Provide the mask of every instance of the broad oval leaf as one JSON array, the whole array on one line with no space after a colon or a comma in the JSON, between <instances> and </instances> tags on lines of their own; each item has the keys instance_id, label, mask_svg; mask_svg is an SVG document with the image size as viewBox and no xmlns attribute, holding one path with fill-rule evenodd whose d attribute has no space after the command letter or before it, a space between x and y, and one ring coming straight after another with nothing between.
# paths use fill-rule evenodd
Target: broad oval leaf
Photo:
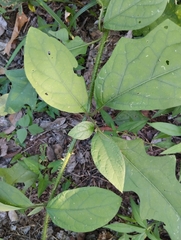
<instances>
[{"instance_id":1,"label":"broad oval leaf","mask_svg":"<svg viewBox=\"0 0 181 240\"><path fill-rule=\"evenodd\" d=\"M147 155L144 148L143 141L139 139L131 141L126 141L119 138L113 138L118 145L124 157L126 166L126 173L124 189L126 191L132 191L136 192L139 196L141 204L140 205L140 214L142 219L154 219L165 223L165 228L168 232L172 240L180 240L181 232L181 209L180 205L181 201L181 185L177 180L175 176L175 168L176 160L174 156L154 157Z\"/></svg>"},{"instance_id":2,"label":"broad oval leaf","mask_svg":"<svg viewBox=\"0 0 181 240\"><path fill-rule=\"evenodd\" d=\"M154 0L150 1L140 0L131 0L127 1L123 0L112 0L109 4L106 13L104 21L104 27L111 30L134 30L142 28L150 24L160 17L164 10L166 6L168 0Z\"/></svg>"},{"instance_id":3,"label":"broad oval leaf","mask_svg":"<svg viewBox=\"0 0 181 240\"><path fill-rule=\"evenodd\" d=\"M2 181L0 181L0 201L2 204L9 205L14 207L23 208L31 207L33 205L29 199L19 190L12 186Z\"/></svg>"},{"instance_id":4,"label":"broad oval leaf","mask_svg":"<svg viewBox=\"0 0 181 240\"><path fill-rule=\"evenodd\" d=\"M24 69L18 69L14 70L6 70L5 74L12 83L11 91L10 91L6 105L6 108L7 110L12 109L16 112L20 111L25 105L26 104L27 104L33 109L35 108L37 100L37 96L36 92L26 77Z\"/></svg>"},{"instance_id":5,"label":"broad oval leaf","mask_svg":"<svg viewBox=\"0 0 181 240\"><path fill-rule=\"evenodd\" d=\"M73 128L68 134L70 136L76 139L83 140L89 138L92 134L94 130L94 124L88 121L84 121L80 123Z\"/></svg>"},{"instance_id":6,"label":"broad oval leaf","mask_svg":"<svg viewBox=\"0 0 181 240\"><path fill-rule=\"evenodd\" d=\"M28 33L25 46L25 69L26 75L28 79L37 92L44 101L50 105L60 110L73 113L84 112L86 111L87 102L88 98L84 80L83 77L79 77L75 74L73 70L77 65L76 60L67 48L57 40L47 35L39 30L31 27Z\"/></svg>"},{"instance_id":7,"label":"broad oval leaf","mask_svg":"<svg viewBox=\"0 0 181 240\"><path fill-rule=\"evenodd\" d=\"M166 20L145 37L141 39L133 39L121 38L108 61L101 70L96 80L95 87L95 98L99 109L105 106L120 110L140 110L163 109L169 108L180 105L181 97L181 86L180 82L181 70L180 60L181 50L181 28L169 20Z\"/></svg>"},{"instance_id":8,"label":"broad oval leaf","mask_svg":"<svg viewBox=\"0 0 181 240\"><path fill-rule=\"evenodd\" d=\"M82 188L65 191L58 195L48 203L46 209L51 218L54 223L62 228L73 231L78 232L86 232L94 230L104 225L110 221L115 215L119 209L121 202L121 198L112 192L111 191L95 187L84 187Z\"/></svg>"},{"instance_id":9,"label":"broad oval leaf","mask_svg":"<svg viewBox=\"0 0 181 240\"><path fill-rule=\"evenodd\" d=\"M173 124L162 122L157 122L153 123L147 123L151 126L161 132L171 136L180 136L181 134L181 127L179 126L177 126Z\"/></svg>"},{"instance_id":10,"label":"broad oval leaf","mask_svg":"<svg viewBox=\"0 0 181 240\"><path fill-rule=\"evenodd\" d=\"M112 138L100 132L99 132L94 135L94 136L91 143L91 153L95 164L100 173L112 183L118 190L122 192L123 190L125 175L125 164L124 159L120 150L117 145L112 139Z\"/></svg>"}]
</instances>

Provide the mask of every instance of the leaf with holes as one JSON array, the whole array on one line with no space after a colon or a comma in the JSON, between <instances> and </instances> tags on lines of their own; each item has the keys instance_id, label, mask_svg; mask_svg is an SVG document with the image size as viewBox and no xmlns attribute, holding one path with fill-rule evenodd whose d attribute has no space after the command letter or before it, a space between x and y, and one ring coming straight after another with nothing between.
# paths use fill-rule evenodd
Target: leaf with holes
<instances>
[{"instance_id":1,"label":"leaf with holes","mask_svg":"<svg viewBox=\"0 0 181 240\"><path fill-rule=\"evenodd\" d=\"M154 219L165 223L165 228L168 232L172 240L180 240L181 232L181 209L180 205L181 199L181 185L177 180L175 176L175 170L176 160L174 156L154 157L150 156L146 154L144 146L143 141L139 139L130 141L123 140L119 138L113 138L119 147L122 153L125 160L126 168L126 173L125 180L124 191L132 191L136 192L139 196L141 204L140 205L140 215L142 219Z\"/></svg>"},{"instance_id":2,"label":"leaf with holes","mask_svg":"<svg viewBox=\"0 0 181 240\"><path fill-rule=\"evenodd\" d=\"M106 13L104 21L104 27L111 30L133 30L142 28L150 24L160 17L164 10L166 6L168 0L154 0L150 1L140 0L131 0L127 1L123 0L112 0L109 4Z\"/></svg>"},{"instance_id":3,"label":"leaf with holes","mask_svg":"<svg viewBox=\"0 0 181 240\"><path fill-rule=\"evenodd\" d=\"M86 111L87 102L88 98L84 80L83 77L79 77L74 73L73 69L77 67L77 62L76 60L66 47L57 40L47 35L39 30L31 27L28 33L25 46L25 71L28 79L37 92L44 101L50 105L60 110L73 113L84 112Z\"/></svg>"},{"instance_id":4,"label":"leaf with holes","mask_svg":"<svg viewBox=\"0 0 181 240\"><path fill-rule=\"evenodd\" d=\"M97 77L95 85L95 98L99 109L105 106L120 110L141 110L164 109L180 105L181 97L181 86L180 82L181 70L180 60L181 50L181 28L169 20L166 20L145 37L140 39L133 39L121 38L107 63L103 67Z\"/></svg>"},{"instance_id":5,"label":"leaf with holes","mask_svg":"<svg viewBox=\"0 0 181 240\"><path fill-rule=\"evenodd\" d=\"M77 189L69 190L63 192L58 195L48 203L46 209L51 218L54 223L62 228L73 231L78 232L86 232L94 230L104 225L110 221L115 215L119 209L121 202L121 198L112 192L111 191L95 187L85 187Z\"/></svg>"}]
</instances>

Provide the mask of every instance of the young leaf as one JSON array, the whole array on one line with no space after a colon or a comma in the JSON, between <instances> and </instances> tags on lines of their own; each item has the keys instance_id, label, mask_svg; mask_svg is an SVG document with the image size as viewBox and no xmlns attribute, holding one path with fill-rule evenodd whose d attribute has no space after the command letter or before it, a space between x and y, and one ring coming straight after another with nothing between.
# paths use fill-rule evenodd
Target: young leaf
<instances>
[{"instance_id":1,"label":"young leaf","mask_svg":"<svg viewBox=\"0 0 181 240\"><path fill-rule=\"evenodd\" d=\"M114 224L110 224L103 227L109 229L110 229L117 232L122 233L130 233L134 232L141 233L145 232L145 229L141 227L135 226L130 224L120 223L112 223Z\"/></svg>"},{"instance_id":2,"label":"young leaf","mask_svg":"<svg viewBox=\"0 0 181 240\"><path fill-rule=\"evenodd\" d=\"M20 191L14 187L2 181L0 181L0 201L2 204L14 206L14 207L25 208L32 206L32 204L30 200Z\"/></svg>"},{"instance_id":3,"label":"young leaf","mask_svg":"<svg viewBox=\"0 0 181 240\"><path fill-rule=\"evenodd\" d=\"M32 156L28 158L24 158L23 161L29 169L33 172L38 175L41 173L41 169L44 169L44 166L39 163L37 155L33 156Z\"/></svg>"},{"instance_id":4,"label":"young leaf","mask_svg":"<svg viewBox=\"0 0 181 240\"><path fill-rule=\"evenodd\" d=\"M54 223L62 228L73 231L78 232L85 232L92 231L106 224L114 217L118 210L120 206L121 202L121 198L112 192L111 191L95 187L85 187L81 188L70 190L65 191L58 195L48 203L46 209L51 218Z\"/></svg>"},{"instance_id":5,"label":"young leaf","mask_svg":"<svg viewBox=\"0 0 181 240\"><path fill-rule=\"evenodd\" d=\"M142 28L150 24L160 17L164 10L166 6L168 0L156 0L152 1L138 0L137 1L133 0L126 1L122 0L113 0L109 3L104 20L104 27L111 30L133 30Z\"/></svg>"},{"instance_id":6,"label":"young leaf","mask_svg":"<svg viewBox=\"0 0 181 240\"><path fill-rule=\"evenodd\" d=\"M18 122L18 124L22 127L27 127L28 126L30 122L30 118L28 114L24 115Z\"/></svg>"},{"instance_id":7,"label":"young leaf","mask_svg":"<svg viewBox=\"0 0 181 240\"><path fill-rule=\"evenodd\" d=\"M161 153L162 154L171 154L180 153L181 151L181 143L178 144L173 146L166 150Z\"/></svg>"},{"instance_id":8,"label":"young leaf","mask_svg":"<svg viewBox=\"0 0 181 240\"><path fill-rule=\"evenodd\" d=\"M117 145L112 139L112 138L100 132L99 132L94 135L94 136L92 140L91 147L91 153L95 164L100 173L110 181L118 190L122 192L123 190L125 175L125 166L124 159L120 150Z\"/></svg>"},{"instance_id":9,"label":"young leaf","mask_svg":"<svg viewBox=\"0 0 181 240\"><path fill-rule=\"evenodd\" d=\"M177 180L175 176L175 165L176 161L174 157L172 156L156 157L152 157L146 154L143 143L143 141L139 139L131 141L126 141L119 138L113 138L118 145L124 157L126 165L126 173L124 189L126 191L132 191L136 192L139 196L141 204L140 205L140 215L142 219L154 219L165 223L165 228L168 232L171 238L175 240L180 240L181 232L181 210L180 206L181 198L181 185ZM167 214L165 214L165 209L167 210Z\"/></svg>"},{"instance_id":10,"label":"young leaf","mask_svg":"<svg viewBox=\"0 0 181 240\"><path fill-rule=\"evenodd\" d=\"M175 24L168 20L166 20L145 37L140 39L135 39L121 38L108 61L104 66L99 73L95 83L95 98L99 109L105 106L120 110L139 110L164 109L180 105L181 93L180 77L181 73L180 57L181 53L181 44L180 40L181 36L181 28Z\"/></svg>"},{"instance_id":11,"label":"young leaf","mask_svg":"<svg viewBox=\"0 0 181 240\"><path fill-rule=\"evenodd\" d=\"M40 197L44 191L48 186L48 184L49 186L51 182L49 181L49 177L47 173L45 176L40 175L39 177L38 188L38 197Z\"/></svg>"},{"instance_id":12,"label":"young leaf","mask_svg":"<svg viewBox=\"0 0 181 240\"><path fill-rule=\"evenodd\" d=\"M32 135L35 135L43 132L44 131L43 128L40 127L36 124L32 124L32 125L28 127L28 129Z\"/></svg>"},{"instance_id":13,"label":"young leaf","mask_svg":"<svg viewBox=\"0 0 181 240\"><path fill-rule=\"evenodd\" d=\"M180 136L181 134L181 127L179 126L177 126L173 124L162 122L157 122L153 123L147 123L151 126L161 132L171 136Z\"/></svg>"},{"instance_id":14,"label":"young leaf","mask_svg":"<svg viewBox=\"0 0 181 240\"><path fill-rule=\"evenodd\" d=\"M12 87L7 100L6 107L7 110L12 109L16 112L20 111L25 104L29 105L32 109L34 109L37 101L37 96L36 92L33 87L32 87L25 74L25 73L24 69L17 69L15 70L6 70L6 73L5 73L8 78L12 83Z\"/></svg>"},{"instance_id":15,"label":"young leaf","mask_svg":"<svg viewBox=\"0 0 181 240\"><path fill-rule=\"evenodd\" d=\"M94 130L94 124L88 121L84 121L80 123L73 128L68 134L70 136L76 139L83 140L89 138L92 134Z\"/></svg>"},{"instance_id":16,"label":"young leaf","mask_svg":"<svg viewBox=\"0 0 181 240\"><path fill-rule=\"evenodd\" d=\"M83 77L79 77L74 73L73 69L77 67L77 62L73 56L66 47L57 40L47 35L39 30L31 27L28 33L25 46L25 71L28 78L32 85L35 89L42 99L50 105L60 110L73 113L84 112L86 111L87 102L88 98L84 80Z\"/></svg>"},{"instance_id":17,"label":"young leaf","mask_svg":"<svg viewBox=\"0 0 181 240\"><path fill-rule=\"evenodd\" d=\"M25 168L19 163L19 162L15 164L10 168L0 168L0 175L8 184L13 185L16 183L22 183L25 185L23 189L25 192L37 179L38 175L37 175L31 171L30 171Z\"/></svg>"},{"instance_id":18,"label":"young leaf","mask_svg":"<svg viewBox=\"0 0 181 240\"><path fill-rule=\"evenodd\" d=\"M24 128L20 129L19 129L16 131L17 137L21 144L22 143L25 141L25 140L27 136L27 134L28 134L26 129Z\"/></svg>"}]
</instances>

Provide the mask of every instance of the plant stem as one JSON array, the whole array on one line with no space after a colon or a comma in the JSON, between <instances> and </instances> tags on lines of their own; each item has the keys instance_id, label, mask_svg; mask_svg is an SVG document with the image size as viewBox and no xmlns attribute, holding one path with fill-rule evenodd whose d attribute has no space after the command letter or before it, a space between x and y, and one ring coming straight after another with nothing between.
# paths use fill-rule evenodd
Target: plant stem
<instances>
[{"instance_id":1,"label":"plant stem","mask_svg":"<svg viewBox=\"0 0 181 240\"><path fill-rule=\"evenodd\" d=\"M104 29L102 38L101 39L98 52L97 54L95 63L92 75L90 89L88 102L87 107L87 112L90 113L90 111L93 95L94 91L95 79L96 79L100 64L101 60L101 58L104 48L109 32L109 30L106 30Z\"/></svg>"},{"instance_id":2,"label":"plant stem","mask_svg":"<svg viewBox=\"0 0 181 240\"><path fill-rule=\"evenodd\" d=\"M100 62L104 47L106 40L108 36L109 31L107 30L106 29L103 33L103 36L101 40L98 52L96 59L94 68L91 80L91 83L89 95L87 107L87 113L91 112L90 111L91 104L94 90L94 84L97 74L100 64ZM77 139L73 139L71 143L70 144L68 151L64 160L63 166L61 168L56 179L56 181L50 195L48 203L49 202L53 199L53 198L62 177L65 169L68 163L71 156L76 143ZM46 215L44 220L42 236L42 240L46 240L47 229L48 227L49 215L46 211ZM87 115L85 115L82 121L85 121L87 117Z\"/></svg>"}]
</instances>

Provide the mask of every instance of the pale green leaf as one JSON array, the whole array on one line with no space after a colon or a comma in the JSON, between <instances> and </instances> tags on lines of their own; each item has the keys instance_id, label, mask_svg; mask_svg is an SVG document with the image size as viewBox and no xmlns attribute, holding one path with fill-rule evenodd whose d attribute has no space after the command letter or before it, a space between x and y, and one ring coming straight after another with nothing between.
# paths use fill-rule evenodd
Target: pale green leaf
<instances>
[{"instance_id":1,"label":"pale green leaf","mask_svg":"<svg viewBox=\"0 0 181 240\"><path fill-rule=\"evenodd\" d=\"M68 134L70 136L76 139L83 140L89 138L92 134L94 130L94 124L88 121L84 121L80 123L73 128Z\"/></svg>"},{"instance_id":2,"label":"pale green leaf","mask_svg":"<svg viewBox=\"0 0 181 240\"><path fill-rule=\"evenodd\" d=\"M33 156L32 156L28 158L24 158L23 161L29 169L33 172L38 175L41 173L40 170L41 165L40 164L38 160L37 155Z\"/></svg>"},{"instance_id":3,"label":"pale green leaf","mask_svg":"<svg viewBox=\"0 0 181 240\"><path fill-rule=\"evenodd\" d=\"M154 123L149 123L149 125L161 132L171 136L181 136L181 127L179 126L177 126L173 124L162 122L156 122Z\"/></svg>"},{"instance_id":4,"label":"pale green leaf","mask_svg":"<svg viewBox=\"0 0 181 240\"><path fill-rule=\"evenodd\" d=\"M19 190L12 186L2 181L0 181L0 202L6 205L10 205L16 207L22 208L26 208L32 206L32 204L30 200Z\"/></svg>"},{"instance_id":5,"label":"pale green leaf","mask_svg":"<svg viewBox=\"0 0 181 240\"><path fill-rule=\"evenodd\" d=\"M141 233L145 232L145 229L140 227L128 224L122 223L112 223L114 224L110 224L103 227L106 228L107 228L120 233L129 233L136 232Z\"/></svg>"},{"instance_id":6,"label":"pale green leaf","mask_svg":"<svg viewBox=\"0 0 181 240\"><path fill-rule=\"evenodd\" d=\"M73 55L73 56L77 56L81 54L85 54L87 50L88 44L85 43L80 37L76 36L74 39L66 43L65 44L65 45Z\"/></svg>"},{"instance_id":7,"label":"pale green leaf","mask_svg":"<svg viewBox=\"0 0 181 240\"><path fill-rule=\"evenodd\" d=\"M9 205L4 204L0 202L0 211L9 211L22 209L22 207L16 207Z\"/></svg>"},{"instance_id":8,"label":"pale green leaf","mask_svg":"<svg viewBox=\"0 0 181 240\"><path fill-rule=\"evenodd\" d=\"M52 220L55 224L64 229L65 229L77 232L86 232L94 230L108 223L115 215L119 209L121 202L121 198L112 192L111 191L95 187L85 187L81 188L70 190L65 191L58 195L52 200L47 205L46 209Z\"/></svg>"},{"instance_id":9,"label":"pale green leaf","mask_svg":"<svg viewBox=\"0 0 181 240\"><path fill-rule=\"evenodd\" d=\"M125 175L125 164L124 159L120 150L117 145L112 139L112 138L100 132L99 132L94 135L94 136L91 143L91 153L95 164L100 173L110 181L118 190L122 192L123 190Z\"/></svg>"},{"instance_id":10,"label":"pale green leaf","mask_svg":"<svg viewBox=\"0 0 181 240\"><path fill-rule=\"evenodd\" d=\"M5 94L1 96L0 97L0 116L4 116L10 113L14 113L15 112L11 109L6 110L6 105L8 97L9 94Z\"/></svg>"},{"instance_id":11,"label":"pale green leaf","mask_svg":"<svg viewBox=\"0 0 181 240\"><path fill-rule=\"evenodd\" d=\"M10 91L6 105L6 108L7 110L12 109L16 112L20 111L25 105L25 104L29 105L33 110L35 108L37 100L37 95L33 87L32 87L25 74L24 69L17 69L15 70L6 70L5 74L12 83L11 91Z\"/></svg>"},{"instance_id":12,"label":"pale green leaf","mask_svg":"<svg viewBox=\"0 0 181 240\"><path fill-rule=\"evenodd\" d=\"M133 30L142 28L150 24L160 17L164 10L166 6L167 2L167 0L155 0L151 1L139 0L131 0L127 1L123 0L113 0L109 3L104 20L104 27L111 30Z\"/></svg>"},{"instance_id":13,"label":"pale green leaf","mask_svg":"<svg viewBox=\"0 0 181 240\"><path fill-rule=\"evenodd\" d=\"M23 189L25 192L37 179L38 175L37 175L31 171L30 171L25 168L19 163L19 162L15 164L10 168L0 168L0 175L8 184L13 185L16 183L22 183L25 185Z\"/></svg>"},{"instance_id":14,"label":"pale green leaf","mask_svg":"<svg viewBox=\"0 0 181 240\"><path fill-rule=\"evenodd\" d=\"M25 46L25 71L28 79L37 92L44 101L50 105L60 110L73 113L84 112L86 111L88 97L83 77L79 77L74 73L73 69L77 67L77 62L76 60L66 47L57 40L47 35L39 30L31 27L28 33Z\"/></svg>"},{"instance_id":15,"label":"pale green leaf","mask_svg":"<svg viewBox=\"0 0 181 240\"><path fill-rule=\"evenodd\" d=\"M171 154L180 153L181 151L181 143L180 143L178 144L177 144L169 148L161 153L162 154Z\"/></svg>"},{"instance_id":16,"label":"pale green leaf","mask_svg":"<svg viewBox=\"0 0 181 240\"><path fill-rule=\"evenodd\" d=\"M25 140L27 136L27 134L28 134L26 129L24 128L20 129L19 129L16 131L17 137L21 144L22 143L25 141Z\"/></svg>"},{"instance_id":17,"label":"pale green leaf","mask_svg":"<svg viewBox=\"0 0 181 240\"><path fill-rule=\"evenodd\" d=\"M166 20L145 37L141 39L133 39L121 38L107 63L103 67L97 77L95 85L95 96L98 107L99 108L106 106L116 109L123 110L141 110L164 109L180 105L181 97L181 86L180 82L181 70L180 60L181 50L181 28L169 20Z\"/></svg>"},{"instance_id":18,"label":"pale green leaf","mask_svg":"<svg viewBox=\"0 0 181 240\"><path fill-rule=\"evenodd\" d=\"M35 215L36 214L45 208L43 207L37 207L33 209L28 215L29 216Z\"/></svg>"},{"instance_id":19,"label":"pale green leaf","mask_svg":"<svg viewBox=\"0 0 181 240\"><path fill-rule=\"evenodd\" d=\"M141 204L140 205L140 215L142 219L153 219L164 222L165 228L168 232L171 238L175 240L180 240L181 232L181 209L180 205L181 199L181 185L177 180L175 176L175 168L176 160L174 156L154 157L147 155L144 148L143 141L138 139L131 141L126 141L119 138L113 138L118 145L124 157L126 165L126 173L124 189L126 191L132 191L136 192L139 196Z\"/></svg>"}]
</instances>

